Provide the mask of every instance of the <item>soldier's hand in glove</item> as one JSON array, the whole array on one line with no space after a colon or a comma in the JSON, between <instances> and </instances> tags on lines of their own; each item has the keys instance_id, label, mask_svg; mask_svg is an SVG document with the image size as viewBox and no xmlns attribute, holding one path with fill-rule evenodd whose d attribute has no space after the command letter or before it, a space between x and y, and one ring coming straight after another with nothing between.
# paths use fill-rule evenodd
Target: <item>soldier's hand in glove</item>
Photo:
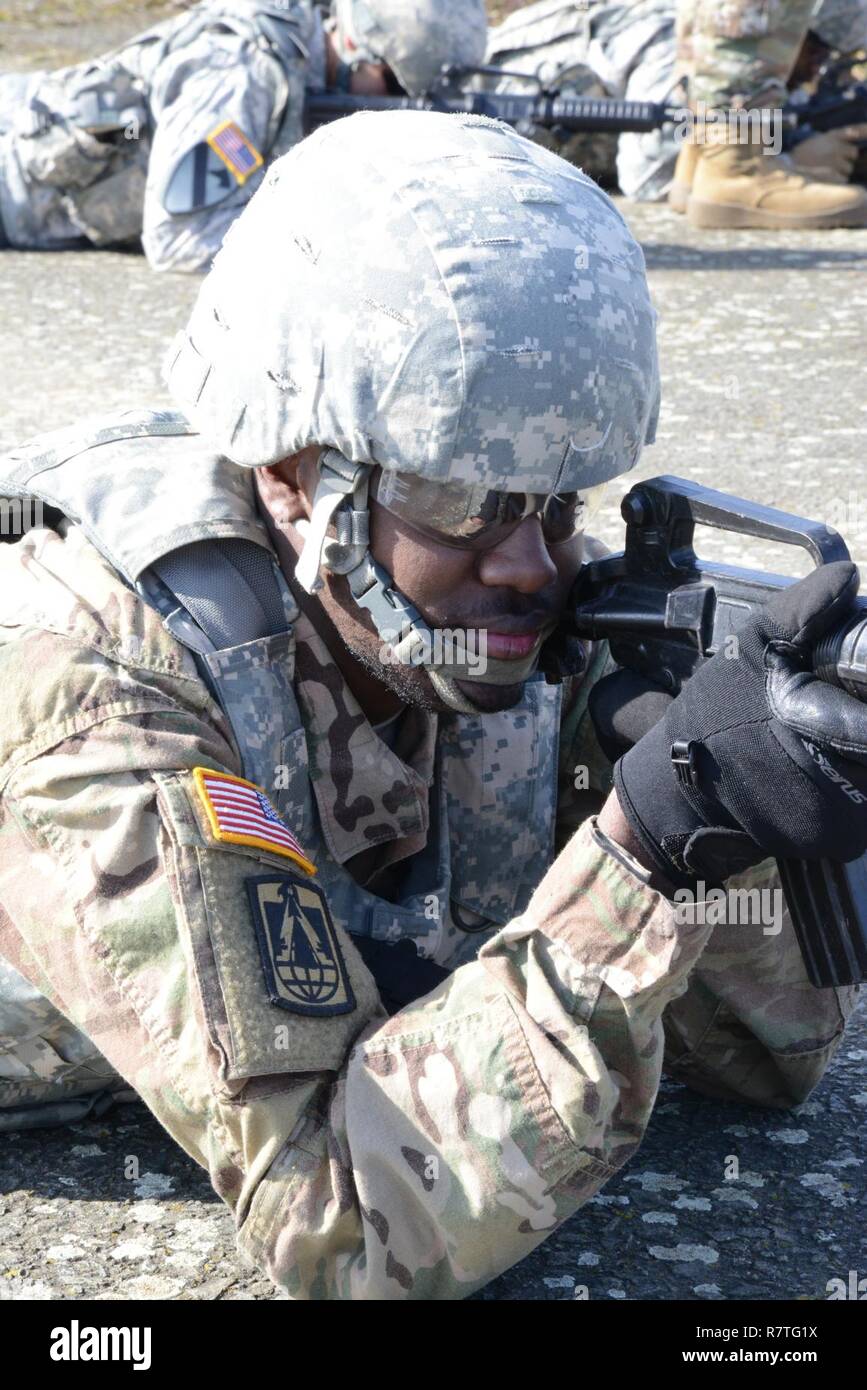
<instances>
[{"instance_id":1,"label":"soldier's hand in glove","mask_svg":"<svg viewBox=\"0 0 867 1390\"><path fill-rule=\"evenodd\" d=\"M811 674L812 649L823 634L844 620L857 592L858 572L849 561L824 566L781 593L738 634L738 655L718 654L693 677L663 715L615 766L615 785L620 806L638 843L661 875L675 885L687 885L698 877L714 884L768 857L849 861L867 850L867 705Z\"/></svg>"},{"instance_id":2,"label":"soldier's hand in glove","mask_svg":"<svg viewBox=\"0 0 867 1390\"><path fill-rule=\"evenodd\" d=\"M675 696L637 672L626 669L619 669L598 681L590 691L588 709L599 744L609 761L614 763L653 727L664 716Z\"/></svg>"},{"instance_id":3,"label":"soldier's hand in glove","mask_svg":"<svg viewBox=\"0 0 867 1390\"><path fill-rule=\"evenodd\" d=\"M858 141L867 137L867 125L853 125L812 135L795 145L790 152L791 160L799 172L808 178L819 178L826 182L845 183L849 181L859 153Z\"/></svg>"}]
</instances>

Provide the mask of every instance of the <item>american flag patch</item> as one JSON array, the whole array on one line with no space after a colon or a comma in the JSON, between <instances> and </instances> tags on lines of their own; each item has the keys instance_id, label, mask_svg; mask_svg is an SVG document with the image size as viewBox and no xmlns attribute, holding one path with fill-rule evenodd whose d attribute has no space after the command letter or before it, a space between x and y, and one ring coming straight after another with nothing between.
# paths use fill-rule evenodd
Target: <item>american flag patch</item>
<instances>
[{"instance_id":1,"label":"american flag patch","mask_svg":"<svg viewBox=\"0 0 867 1390\"><path fill-rule=\"evenodd\" d=\"M265 163L263 157L233 121L226 121L209 134L206 138L207 143L227 166L241 185L259 168Z\"/></svg>"},{"instance_id":2,"label":"american flag patch","mask_svg":"<svg viewBox=\"0 0 867 1390\"><path fill-rule=\"evenodd\" d=\"M309 874L316 874L316 869L259 786L235 776L196 766L192 773L199 796L204 806L213 835L219 841L259 848L291 859Z\"/></svg>"}]
</instances>

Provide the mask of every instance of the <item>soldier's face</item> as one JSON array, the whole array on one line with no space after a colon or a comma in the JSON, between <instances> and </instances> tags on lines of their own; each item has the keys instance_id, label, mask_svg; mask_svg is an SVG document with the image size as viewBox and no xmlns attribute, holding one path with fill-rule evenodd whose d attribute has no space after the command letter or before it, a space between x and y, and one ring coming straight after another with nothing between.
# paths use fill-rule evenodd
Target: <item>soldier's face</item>
<instances>
[{"instance_id":1,"label":"soldier's face","mask_svg":"<svg viewBox=\"0 0 867 1390\"><path fill-rule=\"evenodd\" d=\"M388 71L385 64L364 61L356 64L353 68L350 80L350 90L352 94L371 96L388 94L390 89Z\"/></svg>"},{"instance_id":2,"label":"soldier's face","mask_svg":"<svg viewBox=\"0 0 867 1390\"><path fill-rule=\"evenodd\" d=\"M402 90L390 68L382 61L357 60L352 65L349 86L351 94L370 96L399 94ZM326 31L326 56L328 85L333 86L336 74L338 58L333 36ZM351 56L356 50L356 45L347 34L345 44Z\"/></svg>"},{"instance_id":3,"label":"soldier's face","mask_svg":"<svg viewBox=\"0 0 867 1390\"><path fill-rule=\"evenodd\" d=\"M458 629L468 633L467 648L486 651L488 659L519 664L533 651L562 616L566 598L581 561L581 536L556 546L546 545L539 516L528 517L505 535L502 541L481 551L464 549L438 542L376 504L371 502L371 551L393 578L398 589L417 607L434 632ZM487 684L482 681L458 682L459 687L479 708L490 711L508 708L520 701L523 686L521 679L507 686ZM441 707L424 672L409 670L421 679L403 686L415 692L417 703L424 693L436 709Z\"/></svg>"},{"instance_id":4,"label":"soldier's face","mask_svg":"<svg viewBox=\"0 0 867 1390\"><path fill-rule=\"evenodd\" d=\"M371 501L371 552L435 632L461 630L473 635L466 646L478 652L481 639L486 645L488 659L520 662L537 643L540 634L561 619L567 597L582 560L582 535L557 545L546 545L538 515L525 518L498 543L480 552L437 542ZM345 577L325 574L326 586L318 595L325 613L348 649L366 671L406 702L441 711L446 710L422 667L393 664L369 616L354 604ZM523 680L500 686L475 680L458 684L478 708L490 712L512 707L522 698ZM310 515L316 485L318 449L310 449L298 456L296 515ZM266 489L260 488L273 516L275 509Z\"/></svg>"}]
</instances>

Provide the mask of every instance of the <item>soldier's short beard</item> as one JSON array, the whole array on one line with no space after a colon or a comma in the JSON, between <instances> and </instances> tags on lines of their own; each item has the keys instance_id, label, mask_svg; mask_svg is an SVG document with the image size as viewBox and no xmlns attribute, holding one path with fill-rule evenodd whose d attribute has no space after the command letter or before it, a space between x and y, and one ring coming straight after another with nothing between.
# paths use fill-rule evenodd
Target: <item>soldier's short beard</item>
<instances>
[{"instance_id":1,"label":"soldier's short beard","mask_svg":"<svg viewBox=\"0 0 867 1390\"><path fill-rule=\"evenodd\" d=\"M373 628L371 619L359 609L351 595L345 577L330 575L327 582L334 609L329 614L330 622L340 641L356 662L404 703L438 714L455 713L436 693L423 667L382 660L383 640ZM461 680L456 682L459 690L483 713L498 712L516 706L523 697L524 685L522 681L508 686Z\"/></svg>"},{"instance_id":2,"label":"soldier's short beard","mask_svg":"<svg viewBox=\"0 0 867 1390\"><path fill-rule=\"evenodd\" d=\"M377 649L375 653L365 646L351 644L344 639L345 645L357 662L383 685L400 698L403 703L438 713L443 712L446 707L435 693L426 676L420 668L401 664L384 664L378 653L380 645L377 638Z\"/></svg>"},{"instance_id":3,"label":"soldier's short beard","mask_svg":"<svg viewBox=\"0 0 867 1390\"><path fill-rule=\"evenodd\" d=\"M360 665L406 704L440 714L454 712L436 693L423 667L404 664L383 662L380 655L382 644L379 638L369 637L370 644L350 642L344 634L340 633L341 639L353 657ZM506 686L466 681L457 681L458 689L479 707L479 713L492 713L511 708L520 702L523 694L523 683Z\"/></svg>"}]
</instances>

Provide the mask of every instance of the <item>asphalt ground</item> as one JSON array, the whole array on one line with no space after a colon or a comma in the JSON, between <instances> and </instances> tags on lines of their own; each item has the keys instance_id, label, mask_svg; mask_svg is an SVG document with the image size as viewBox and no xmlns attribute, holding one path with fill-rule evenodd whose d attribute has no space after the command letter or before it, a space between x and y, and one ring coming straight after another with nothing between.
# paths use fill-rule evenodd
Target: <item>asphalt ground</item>
<instances>
[{"instance_id":1,"label":"asphalt ground","mask_svg":"<svg viewBox=\"0 0 867 1390\"><path fill-rule=\"evenodd\" d=\"M621 206L644 247L659 315L664 401L658 438L635 477L670 473L834 524L847 536L854 558L867 561L867 483L864 376L867 314L867 231L788 234L693 232L666 208ZM482 1300L826 1299L830 1280L867 1276L865 1127L867 1123L867 1010L862 1006L821 1086L806 1103L786 1113L710 1101L665 1082L643 1146L626 1171L531 1256L478 1295ZM138 1104L68 1129L3 1136L0 1146L0 1299L280 1299L235 1252L231 1219L199 1170ZM136 254L3 254L0 260L3 311L0 332L0 447L112 408L168 403L159 372L163 350L193 303L196 281L153 274ZM797 554L763 542L709 532L706 550L730 561L797 574ZM613 547L623 537L615 491L600 516L596 531ZM137 5L125 9L126 33L131 13L170 8Z\"/></svg>"},{"instance_id":2,"label":"asphalt ground","mask_svg":"<svg viewBox=\"0 0 867 1390\"><path fill-rule=\"evenodd\" d=\"M183 0L0 0L0 71L26 71L64 66L106 52L155 23L191 6Z\"/></svg>"}]
</instances>

